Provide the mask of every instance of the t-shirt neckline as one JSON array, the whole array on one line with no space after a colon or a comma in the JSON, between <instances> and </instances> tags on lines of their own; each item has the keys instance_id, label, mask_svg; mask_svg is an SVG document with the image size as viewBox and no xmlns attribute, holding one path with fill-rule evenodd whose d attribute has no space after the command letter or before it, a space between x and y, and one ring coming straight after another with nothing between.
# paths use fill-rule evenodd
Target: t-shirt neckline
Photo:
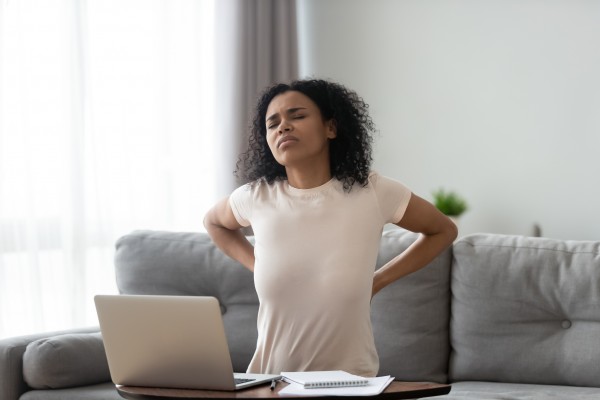
<instances>
[{"instance_id":1,"label":"t-shirt neckline","mask_svg":"<svg viewBox=\"0 0 600 400\"><path fill-rule=\"evenodd\" d=\"M333 176L330 180L319 186L312 188L303 189L294 187L293 187L286 179L285 184L289 192L296 194L308 194L321 192L331 186L337 180Z\"/></svg>"}]
</instances>

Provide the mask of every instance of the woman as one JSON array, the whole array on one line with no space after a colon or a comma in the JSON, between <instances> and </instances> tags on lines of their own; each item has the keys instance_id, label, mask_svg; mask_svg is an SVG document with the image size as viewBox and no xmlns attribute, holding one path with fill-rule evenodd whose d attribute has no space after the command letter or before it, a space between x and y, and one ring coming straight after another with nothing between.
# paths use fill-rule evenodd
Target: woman
<instances>
[{"instance_id":1,"label":"woman","mask_svg":"<svg viewBox=\"0 0 600 400\"><path fill-rule=\"evenodd\" d=\"M283 371L340 370L363 376L377 376L379 364L370 322L370 302L372 297L390 283L425 266L450 244L457 236L456 226L431 204L414 194L402 184L371 171L371 132L374 126L367 112L368 107L356 93L338 84L321 80L305 80L271 86L259 98L247 151L238 162L238 172L250 181L216 204L205 216L205 227L217 246L254 273L255 286L260 300L257 347L247 372L277 374ZM419 238L404 252L376 271L375 266L382 230L387 222L421 234ZM255 244L251 245L240 229L250 225L254 228Z\"/></svg>"}]
</instances>

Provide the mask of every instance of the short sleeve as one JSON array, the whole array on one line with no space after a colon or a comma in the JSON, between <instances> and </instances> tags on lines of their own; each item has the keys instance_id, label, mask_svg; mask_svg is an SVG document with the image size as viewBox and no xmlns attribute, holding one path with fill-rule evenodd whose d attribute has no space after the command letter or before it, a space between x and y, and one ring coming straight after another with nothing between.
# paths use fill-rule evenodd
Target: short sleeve
<instances>
[{"instance_id":1,"label":"short sleeve","mask_svg":"<svg viewBox=\"0 0 600 400\"><path fill-rule=\"evenodd\" d=\"M234 190L229 197L229 203L234 215L234 216L239 224L245 227L250 225L251 216L252 212L252 192L250 184L246 184Z\"/></svg>"},{"instance_id":2,"label":"short sleeve","mask_svg":"<svg viewBox=\"0 0 600 400\"><path fill-rule=\"evenodd\" d=\"M412 194L410 189L401 183L393 179L383 176L382 176L375 172L370 175L369 179L374 188L377 198L382 216L387 223L398 223L403 217Z\"/></svg>"}]
</instances>

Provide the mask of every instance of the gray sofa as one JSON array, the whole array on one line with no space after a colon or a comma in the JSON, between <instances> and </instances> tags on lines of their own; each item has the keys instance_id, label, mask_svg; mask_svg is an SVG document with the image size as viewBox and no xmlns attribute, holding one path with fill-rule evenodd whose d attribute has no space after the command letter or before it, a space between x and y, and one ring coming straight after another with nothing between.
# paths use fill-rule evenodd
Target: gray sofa
<instances>
[{"instance_id":1,"label":"gray sofa","mask_svg":"<svg viewBox=\"0 0 600 400\"><path fill-rule=\"evenodd\" d=\"M600 242L579 242L478 233L462 238L425 268L387 287L373 299L372 318L380 360L380 374L391 374L400 380L452 382L451 394L436 399L600 399ZM115 261L117 282L122 294L208 295L217 297L221 304L235 371L244 371L254 350L256 330L257 297L253 287L252 274L223 255L204 234L137 231L120 239L117 244ZM104 400L120 398L110 382L102 341L97 328L90 328L5 339L0 342L0 400L69 399ZM383 233L377 266L381 265L406 248L416 238L415 234L398 229Z\"/></svg>"}]
</instances>

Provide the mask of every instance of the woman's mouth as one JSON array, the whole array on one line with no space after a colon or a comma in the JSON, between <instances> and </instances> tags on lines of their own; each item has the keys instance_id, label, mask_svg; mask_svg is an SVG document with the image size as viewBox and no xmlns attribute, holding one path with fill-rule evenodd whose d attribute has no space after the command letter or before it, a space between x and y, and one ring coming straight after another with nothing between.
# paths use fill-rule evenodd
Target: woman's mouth
<instances>
[{"instance_id":1,"label":"woman's mouth","mask_svg":"<svg viewBox=\"0 0 600 400\"><path fill-rule=\"evenodd\" d=\"M277 148L281 148L283 146L292 142L296 142L299 140L295 137L290 135L286 135L278 140L277 144Z\"/></svg>"}]
</instances>

